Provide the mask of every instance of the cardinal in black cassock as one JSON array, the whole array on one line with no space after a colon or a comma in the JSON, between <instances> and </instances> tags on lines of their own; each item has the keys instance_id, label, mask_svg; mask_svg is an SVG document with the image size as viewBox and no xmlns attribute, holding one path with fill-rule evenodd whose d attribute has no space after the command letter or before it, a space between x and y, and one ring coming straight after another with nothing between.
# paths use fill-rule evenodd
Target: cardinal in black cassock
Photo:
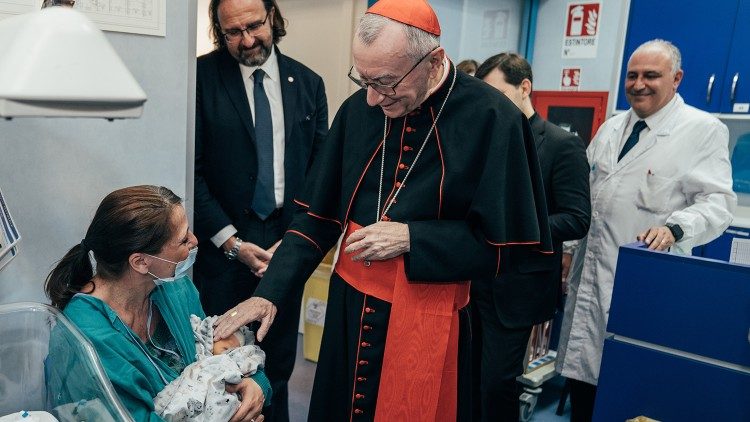
<instances>
[{"instance_id":1,"label":"cardinal in black cassock","mask_svg":"<svg viewBox=\"0 0 750 422\"><path fill-rule=\"evenodd\" d=\"M443 421L470 420L470 334L467 308L470 279L491 278L526 256L552 251L540 170L530 126L520 110L500 92L473 77L457 71L438 44L398 82L389 84L387 69L416 59L398 55L398 42L409 43L403 28L440 36L439 22L425 0L380 0L367 12L393 21L368 40L361 22L354 43L353 79L364 88L345 100L335 118L321 153L316 160L304 195L296 200L299 210L252 298L223 317L225 331L265 315L253 313L265 299L280 308L293 287L305 282L325 255L344 234L330 286L322 343L310 406L309 421ZM371 59L381 53L382 61Z\"/></svg>"}]
</instances>

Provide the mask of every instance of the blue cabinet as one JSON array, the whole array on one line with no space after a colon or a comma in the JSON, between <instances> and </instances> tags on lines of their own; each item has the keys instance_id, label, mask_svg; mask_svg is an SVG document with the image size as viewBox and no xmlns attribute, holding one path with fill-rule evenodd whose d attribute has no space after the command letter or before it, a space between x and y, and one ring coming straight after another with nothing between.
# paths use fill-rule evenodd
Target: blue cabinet
<instances>
[{"instance_id":1,"label":"blue cabinet","mask_svg":"<svg viewBox=\"0 0 750 422\"><path fill-rule=\"evenodd\" d=\"M664 0L656 2L647 0L631 0L617 102L617 109L625 110L629 108L623 89L628 60L633 51L642 43L651 39L660 38L673 42L681 51L684 77L678 91L689 105L711 112L732 113L735 104L750 103L750 60L747 53L750 46L750 0L724 0L708 3L697 0ZM732 89L735 73L737 81Z\"/></svg>"},{"instance_id":2,"label":"blue cabinet","mask_svg":"<svg viewBox=\"0 0 750 422\"><path fill-rule=\"evenodd\" d=\"M689 256L680 256L623 245L619 252L607 331L614 334L605 341L594 413L594 421L620 421L642 415L665 421L750 421L750 350L750 266L736 265L715 260Z\"/></svg>"},{"instance_id":3,"label":"blue cabinet","mask_svg":"<svg viewBox=\"0 0 750 422\"><path fill-rule=\"evenodd\" d=\"M720 113L748 113L746 104L750 104L750 0L744 0L739 3L730 52L726 68L725 81L721 97L722 99Z\"/></svg>"},{"instance_id":4,"label":"blue cabinet","mask_svg":"<svg viewBox=\"0 0 750 422\"><path fill-rule=\"evenodd\" d=\"M729 227L720 237L702 246L701 251L697 254L693 254L699 256L726 261L730 260L731 246L734 238L745 239L750 239L750 229L734 227Z\"/></svg>"},{"instance_id":5,"label":"blue cabinet","mask_svg":"<svg viewBox=\"0 0 750 422\"><path fill-rule=\"evenodd\" d=\"M646 249L623 246L619 252L607 330L617 335L750 368L750 266L738 265L716 260L650 251Z\"/></svg>"},{"instance_id":6,"label":"blue cabinet","mask_svg":"<svg viewBox=\"0 0 750 422\"><path fill-rule=\"evenodd\" d=\"M604 348L605 364L602 368L595 404L594 421L622 421L642 415L661 421L750 421L750 406L747 401L750 394L750 374L722 365L690 358L611 338L605 340Z\"/></svg>"}]
</instances>

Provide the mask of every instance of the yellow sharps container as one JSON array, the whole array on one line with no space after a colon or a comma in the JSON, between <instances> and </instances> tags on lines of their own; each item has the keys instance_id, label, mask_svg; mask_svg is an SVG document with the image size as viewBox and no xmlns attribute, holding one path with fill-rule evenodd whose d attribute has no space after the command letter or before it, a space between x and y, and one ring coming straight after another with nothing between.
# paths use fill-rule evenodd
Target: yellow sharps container
<instances>
[{"instance_id":1,"label":"yellow sharps container","mask_svg":"<svg viewBox=\"0 0 750 422\"><path fill-rule=\"evenodd\" d=\"M319 355L328 296L329 282L332 271L332 265L333 253L331 252L324 259L307 282L304 290L302 304L302 315L304 323L303 346L303 353L306 360L317 362Z\"/></svg>"}]
</instances>

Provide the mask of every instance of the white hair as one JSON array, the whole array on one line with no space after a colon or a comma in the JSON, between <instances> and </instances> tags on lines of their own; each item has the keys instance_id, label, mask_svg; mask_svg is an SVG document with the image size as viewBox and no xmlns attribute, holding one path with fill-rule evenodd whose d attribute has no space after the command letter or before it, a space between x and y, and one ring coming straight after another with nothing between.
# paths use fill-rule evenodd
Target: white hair
<instances>
[{"instance_id":1,"label":"white hair","mask_svg":"<svg viewBox=\"0 0 750 422\"><path fill-rule=\"evenodd\" d=\"M672 65L672 75L676 74L681 68L681 54L678 48L670 42L662 39L654 39L641 44L631 55L629 61L636 54L648 50L659 50L666 54L670 58Z\"/></svg>"},{"instance_id":2,"label":"white hair","mask_svg":"<svg viewBox=\"0 0 750 422\"><path fill-rule=\"evenodd\" d=\"M362 43L368 46L372 44L381 34L385 26L394 22L403 27L407 40L406 54L416 60L422 58L428 53L436 48L440 45L440 40L439 36L429 33L421 29L395 21L389 18L379 15L370 13L366 13L360 20L356 30L356 35Z\"/></svg>"}]
</instances>

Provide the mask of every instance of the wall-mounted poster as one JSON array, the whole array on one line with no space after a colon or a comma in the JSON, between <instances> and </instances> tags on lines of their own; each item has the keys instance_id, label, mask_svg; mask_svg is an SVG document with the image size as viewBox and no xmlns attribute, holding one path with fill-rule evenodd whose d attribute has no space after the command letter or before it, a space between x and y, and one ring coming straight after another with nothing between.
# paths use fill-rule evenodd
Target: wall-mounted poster
<instances>
[{"instance_id":1,"label":"wall-mounted poster","mask_svg":"<svg viewBox=\"0 0 750 422\"><path fill-rule=\"evenodd\" d=\"M166 36L166 0L76 0L72 8L83 13L102 30L160 36ZM34 11L40 10L44 0L0 0L0 19Z\"/></svg>"},{"instance_id":2,"label":"wall-mounted poster","mask_svg":"<svg viewBox=\"0 0 750 422\"><path fill-rule=\"evenodd\" d=\"M162 36L166 36L166 0L76 0L75 8L84 13L103 30Z\"/></svg>"},{"instance_id":3,"label":"wall-mounted poster","mask_svg":"<svg viewBox=\"0 0 750 422\"><path fill-rule=\"evenodd\" d=\"M502 10L485 10L483 15L481 37L481 45L485 48L499 48L508 36L508 22L510 18L510 11L506 9Z\"/></svg>"}]
</instances>

